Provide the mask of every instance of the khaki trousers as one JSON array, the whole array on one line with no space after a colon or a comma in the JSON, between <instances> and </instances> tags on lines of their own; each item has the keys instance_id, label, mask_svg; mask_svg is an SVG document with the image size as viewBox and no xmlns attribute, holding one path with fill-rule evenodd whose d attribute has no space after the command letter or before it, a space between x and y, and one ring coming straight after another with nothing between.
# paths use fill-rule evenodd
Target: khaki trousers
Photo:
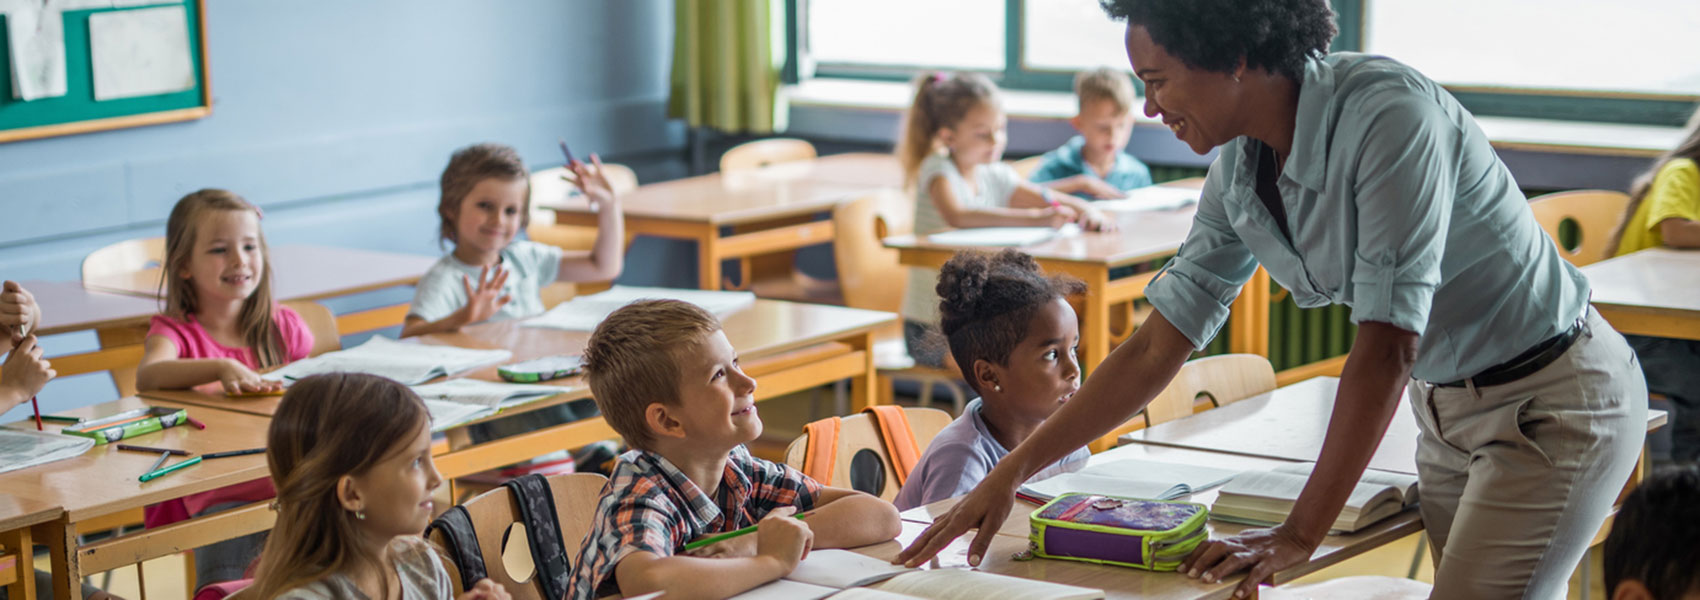
<instances>
[{"instance_id":1,"label":"khaki trousers","mask_svg":"<svg viewBox=\"0 0 1700 600\"><path fill-rule=\"evenodd\" d=\"M1489 387L1445 388L1414 380L1407 391L1421 430L1417 456L1420 509L1437 567L1433 599L1564 598L1569 576L1601 526L1640 455L1644 439L1648 393L1636 356L1624 339L1590 308L1581 334L1558 360L1521 380Z\"/></svg>"}]
</instances>

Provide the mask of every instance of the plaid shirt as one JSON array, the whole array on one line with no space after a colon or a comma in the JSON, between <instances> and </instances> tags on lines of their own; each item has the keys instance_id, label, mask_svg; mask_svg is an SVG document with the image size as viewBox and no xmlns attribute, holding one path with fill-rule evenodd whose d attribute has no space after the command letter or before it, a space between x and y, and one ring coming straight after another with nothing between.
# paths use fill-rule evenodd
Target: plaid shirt
<instances>
[{"instance_id":1,"label":"plaid shirt","mask_svg":"<svg viewBox=\"0 0 1700 600\"><path fill-rule=\"evenodd\" d=\"M570 600L588 600L619 593L614 571L620 560L633 552L644 551L663 557L674 555L687 543L702 536L729 531L753 525L773 509L794 505L799 512L813 509L822 486L791 467L752 457L742 445L731 451L717 496L714 500L661 455L636 449L621 455L600 498L592 531L586 536L578 559L573 564L569 595Z\"/></svg>"}]
</instances>

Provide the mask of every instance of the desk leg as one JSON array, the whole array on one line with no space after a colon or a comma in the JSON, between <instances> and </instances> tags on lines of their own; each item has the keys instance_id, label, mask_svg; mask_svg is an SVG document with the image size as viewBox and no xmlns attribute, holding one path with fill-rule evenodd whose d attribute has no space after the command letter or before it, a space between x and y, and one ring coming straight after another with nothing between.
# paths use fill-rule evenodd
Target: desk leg
<instances>
[{"instance_id":1,"label":"desk leg","mask_svg":"<svg viewBox=\"0 0 1700 600\"><path fill-rule=\"evenodd\" d=\"M54 521L35 526L35 536L43 541L49 548L51 564L51 577L53 584L53 597L61 600L80 598L81 578L75 524L69 521L69 515L64 515Z\"/></svg>"},{"instance_id":2,"label":"desk leg","mask_svg":"<svg viewBox=\"0 0 1700 600\"><path fill-rule=\"evenodd\" d=\"M851 381L850 414L858 414L864 409L879 403L882 396L879 386L889 386L890 382L878 377L874 361L874 349L875 339L874 332L870 331L847 341L854 349L863 353L862 370Z\"/></svg>"},{"instance_id":3,"label":"desk leg","mask_svg":"<svg viewBox=\"0 0 1700 600\"><path fill-rule=\"evenodd\" d=\"M1230 352L1268 356L1269 316L1269 281L1266 271L1260 266L1242 289L1232 308L1229 327L1231 332L1230 345Z\"/></svg>"},{"instance_id":4,"label":"desk leg","mask_svg":"<svg viewBox=\"0 0 1700 600\"><path fill-rule=\"evenodd\" d=\"M33 561L33 540L31 528L25 527L17 530L0 533L0 545L4 546L7 552L16 554L16 580L5 588L9 598L20 598L31 599L36 597Z\"/></svg>"},{"instance_id":5,"label":"desk leg","mask_svg":"<svg viewBox=\"0 0 1700 600\"><path fill-rule=\"evenodd\" d=\"M1082 362L1080 366L1084 374L1092 372L1107 356L1111 349L1110 339L1111 335L1109 322L1110 304L1107 293L1108 283L1108 267L1095 269L1085 277L1087 288L1082 307L1085 313L1083 317L1084 325L1081 331L1081 344L1083 348Z\"/></svg>"},{"instance_id":6,"label":"desk leg","mask_svg":"<svg viewBox=\"0 0 1700 600\"><path fill-rule=\"evenodd\" d=\"M720 290L722 282L722 258L719 251L718 242L719 237L717 228L710 226L698 234L699 284L699 289L706 290Z\"/></svg>"}]
</instances>

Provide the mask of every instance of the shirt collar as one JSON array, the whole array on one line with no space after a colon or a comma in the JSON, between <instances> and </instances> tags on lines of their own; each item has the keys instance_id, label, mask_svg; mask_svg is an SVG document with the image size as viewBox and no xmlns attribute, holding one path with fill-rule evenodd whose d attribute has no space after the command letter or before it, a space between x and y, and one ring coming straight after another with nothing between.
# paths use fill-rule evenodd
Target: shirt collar
<instances>
[{"instance_id":1,"label":"shirt collar","mask_svg":"<svg viewBox=\"0 0 1700 600\"><path fill-rule=\"evenodd\" d=\"M633 450L637 454L632 461L642 464L646 470L659 476L684 500L692 517L703 531L711 531L711 526L724 516L721 506L693 481L663 456L653 452ZM742 445L731 450L723 473L719 491L721 496L727 499L726 506L743 507L750 496L752 483L742 466L749 458L748 452Z\"/></svg>"},{"instance_id":2,"label":"shirt collar","mask_svg":"<svg viewBox=\"0 0 1700 600\"><path fill-rule=\"evenodd\" d=\"M1332 119L1335 88L1334 69L1330 63L1314 58L1306 58L1300 89L1292 150L1282 173L1308 188L1318 190L1322 189L1325 174L1327 141L1331 129L1328 125Z\"/></svg>"}]
</instances>

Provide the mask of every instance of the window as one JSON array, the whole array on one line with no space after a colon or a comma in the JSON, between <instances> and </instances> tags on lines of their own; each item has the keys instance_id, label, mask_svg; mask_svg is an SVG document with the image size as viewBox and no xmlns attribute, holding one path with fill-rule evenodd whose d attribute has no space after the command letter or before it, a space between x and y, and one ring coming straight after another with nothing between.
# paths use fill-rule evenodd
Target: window
<instances>
[{"instance_id":1,"label":"window","mask_svg":"<svg viewBox=\"0 0 1700 600\"><path fill-rule=\"evenodd\" d=\"M1005 70L1005 14L1002 4L980 0L803 0L806 4L807 26L807 51L819 70L854 69L893 71L892 67L909 69L934 68L997 71Z\"/></svg>"},{"instance_id":2,"label":"window","mask_svg":"<svg viewBox=\"0 0 1700 600\"><path fill-rule=\"evenodd\" d=\"M1125 24L1108 18L1097 2L1077 0L1025 0L1024 5L1022 31L1024 67L1028 70L1074 72L1105 66L1110 66L1130 71L1124 44Z\"/></svg>"},{"instance_id":3,"label":"window","mask_svg":"<svg viewBox=\"0 0 1700 600\"><path fill-rule=\"evenodd\" d=\"M1675 0L1639 0L1635 2L1603 3L1593 0L1369 0L1364 8L1364 50L1396 58L1451 87L1520 88L1533 91L1585 91L1600 94L1700 94L1700 63L1694 60L1693 33L1700 30L1700 3Z\"/></svg>"}]
</instances>

